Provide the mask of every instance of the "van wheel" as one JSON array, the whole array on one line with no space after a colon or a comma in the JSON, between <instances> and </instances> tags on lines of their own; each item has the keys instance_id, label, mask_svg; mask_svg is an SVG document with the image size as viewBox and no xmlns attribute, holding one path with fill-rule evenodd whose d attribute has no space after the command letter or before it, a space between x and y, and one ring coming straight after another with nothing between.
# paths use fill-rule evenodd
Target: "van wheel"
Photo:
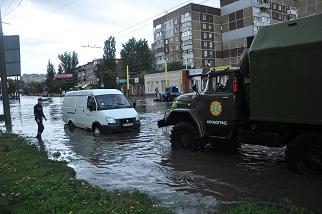
<instances>
[{"instance_id":1,"label":"van wheel","mask_svg":"<svg viewBox=\"0 0 322 214\"><path fill-rule=\"evenodd\" d=\"M95 135L99 135L101 132L101 128L99 124L95 124L93 128L93 130Z\"/></svg>"},{"instance_id":2,"label":"van wheel","mask_svg":"<svg viewBox=\"0 0 322 214\"><path fill-rule=\"evenodd\" d=\"M67 125L69 126L67 127L71 130L74 130L75 128L75 126L72 121L69 121Z\"/></svg>"},{"instance_id":3,"label":"van wheel","mask_svg":"<svg viewBox=\"0 0 322 214\"><path fill-rule=\"evenodd\" d=\"M196 130L194 126L189 123L185 122L181 122L181 123L175 125L172 130L170 137L171 137L171 147L174 149L184 149L188 151L195 152L199 151L201 148L201 141Z\"/></svg>"},{"instance_id":4,"label":"van wheel","mask_svg":"<svg viewBox=\"0 0 322 214\"><path fill-rule=\"evenodd\" d=\"M322 176L322 136L314 133L309 133L311 134L306 134L300 135L294 138L289 144L285 152L287 161L288 167L291 171L302 174L309 175Z\"/></svg>"}]
</instances>

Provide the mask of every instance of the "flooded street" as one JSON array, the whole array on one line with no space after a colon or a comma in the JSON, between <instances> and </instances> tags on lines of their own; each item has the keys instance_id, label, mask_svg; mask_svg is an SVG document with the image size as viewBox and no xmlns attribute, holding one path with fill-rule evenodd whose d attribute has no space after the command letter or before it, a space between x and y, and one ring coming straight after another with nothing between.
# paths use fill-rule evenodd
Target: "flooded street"
<instances>
[{"instance_id":1,"label":"flooded street","mask_svg":"<svg viewBox=\"0 0 322 214\"><path fill-rule=\"evenodd\" d=\"M284 158L284 149L275 149L257 146L244 145L239 154L232 154L209 151L201 153L190 153L182 151L172 151L169 137L170 129L158 129L156 121L162 117L168 105L164 103L154 103L151 98L141 98L136 105L141 117L141 128L140 132L124 133L96 136L91 132L79 129L69 130L62 121L62 104L63 98L53 98L54 102L50 104L44 104L44 112L48 120L44 122L45 128L43 135L45 146L51 157L60 155L59 159L67 160L77 173L77 177L108 190L138 190L158 199L162 204L178 213L210 213L220 211L226 207L241 201L253 201L266 203L284 201L292 203L292 204L322 211L322 178L312 178L296 175L288 171ZM37 130L33 114L33 107L36 103L37 97L22 97L21 102L11 101L13 132L28 137L33 141ZM3 121L0 126L4 129ZM0 112L3 112L1 103Z\"/></svg>"}]
</instances>

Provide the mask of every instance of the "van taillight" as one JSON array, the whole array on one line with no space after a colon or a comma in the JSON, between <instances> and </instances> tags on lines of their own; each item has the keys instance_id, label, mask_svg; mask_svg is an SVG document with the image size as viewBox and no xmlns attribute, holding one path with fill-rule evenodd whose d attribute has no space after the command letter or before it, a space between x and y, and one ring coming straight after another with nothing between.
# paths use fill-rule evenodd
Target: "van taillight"
<instances>
[{"instance_id":1,"label":"van taillight","mask_svg":"<svg viewBox=\"0 0 322 214\"><path fill-rule=\"evenodd\" d=\"M233 82L233 93L235 93L235 95L238 91L238 82L236 77L234 77Z\"/></svg>"}]
</instances>

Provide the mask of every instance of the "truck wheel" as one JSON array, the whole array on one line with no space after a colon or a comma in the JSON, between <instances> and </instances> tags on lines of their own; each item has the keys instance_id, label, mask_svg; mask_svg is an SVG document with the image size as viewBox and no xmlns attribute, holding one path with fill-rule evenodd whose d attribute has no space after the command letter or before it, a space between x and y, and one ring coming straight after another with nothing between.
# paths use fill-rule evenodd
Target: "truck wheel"
<instances>
[{"instance_id":1,"label":"truck wheel","mask_svg":"<svg viewBox=\"0 0 322 214\"><path fill-rule=\"evenodd\" d=\"M311 133L313 134L306 134L300 135L295 138L291 141L287 147L286 152L286 156L288 167L291 171L302 174L309 175L322 175L322 136L317 134Z\"/></svg>"},{"instance_id":2,"label":"truck wheel","mask_svg":"<svg viewBox=\"0 0 322 214\"><path fill-rule=\"evenodd\" d=\"M199 151L201 146L200 139L196 130L190 123L185 122L181 122L181 123L175 125L172 130L170 137L171 137L171 145L173 149L184 149L188 151L195 152Z\"/></svg>"}]
</instances>

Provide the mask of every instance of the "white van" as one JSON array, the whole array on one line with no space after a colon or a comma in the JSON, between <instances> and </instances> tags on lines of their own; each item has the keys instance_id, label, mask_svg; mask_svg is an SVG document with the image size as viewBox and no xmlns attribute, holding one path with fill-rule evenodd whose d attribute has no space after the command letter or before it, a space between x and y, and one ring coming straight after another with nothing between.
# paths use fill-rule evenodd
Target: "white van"
<instances>
[{"instance_id":1,"label":"white van","mask_svg":"<svg viewBox=\"0 0 322 214\"><path fill-rule=\"evenodd\" d=\"M137 129L140 127L140 120L139 115L135 109L130 104L122 92L115 89L95 89L93 90L84 90L67 92L64 98L63 105L63 121L70 126L75 126L80 128L89 129L98 133L102 132L107 133Z\"/></svg>"}]
</instances>

